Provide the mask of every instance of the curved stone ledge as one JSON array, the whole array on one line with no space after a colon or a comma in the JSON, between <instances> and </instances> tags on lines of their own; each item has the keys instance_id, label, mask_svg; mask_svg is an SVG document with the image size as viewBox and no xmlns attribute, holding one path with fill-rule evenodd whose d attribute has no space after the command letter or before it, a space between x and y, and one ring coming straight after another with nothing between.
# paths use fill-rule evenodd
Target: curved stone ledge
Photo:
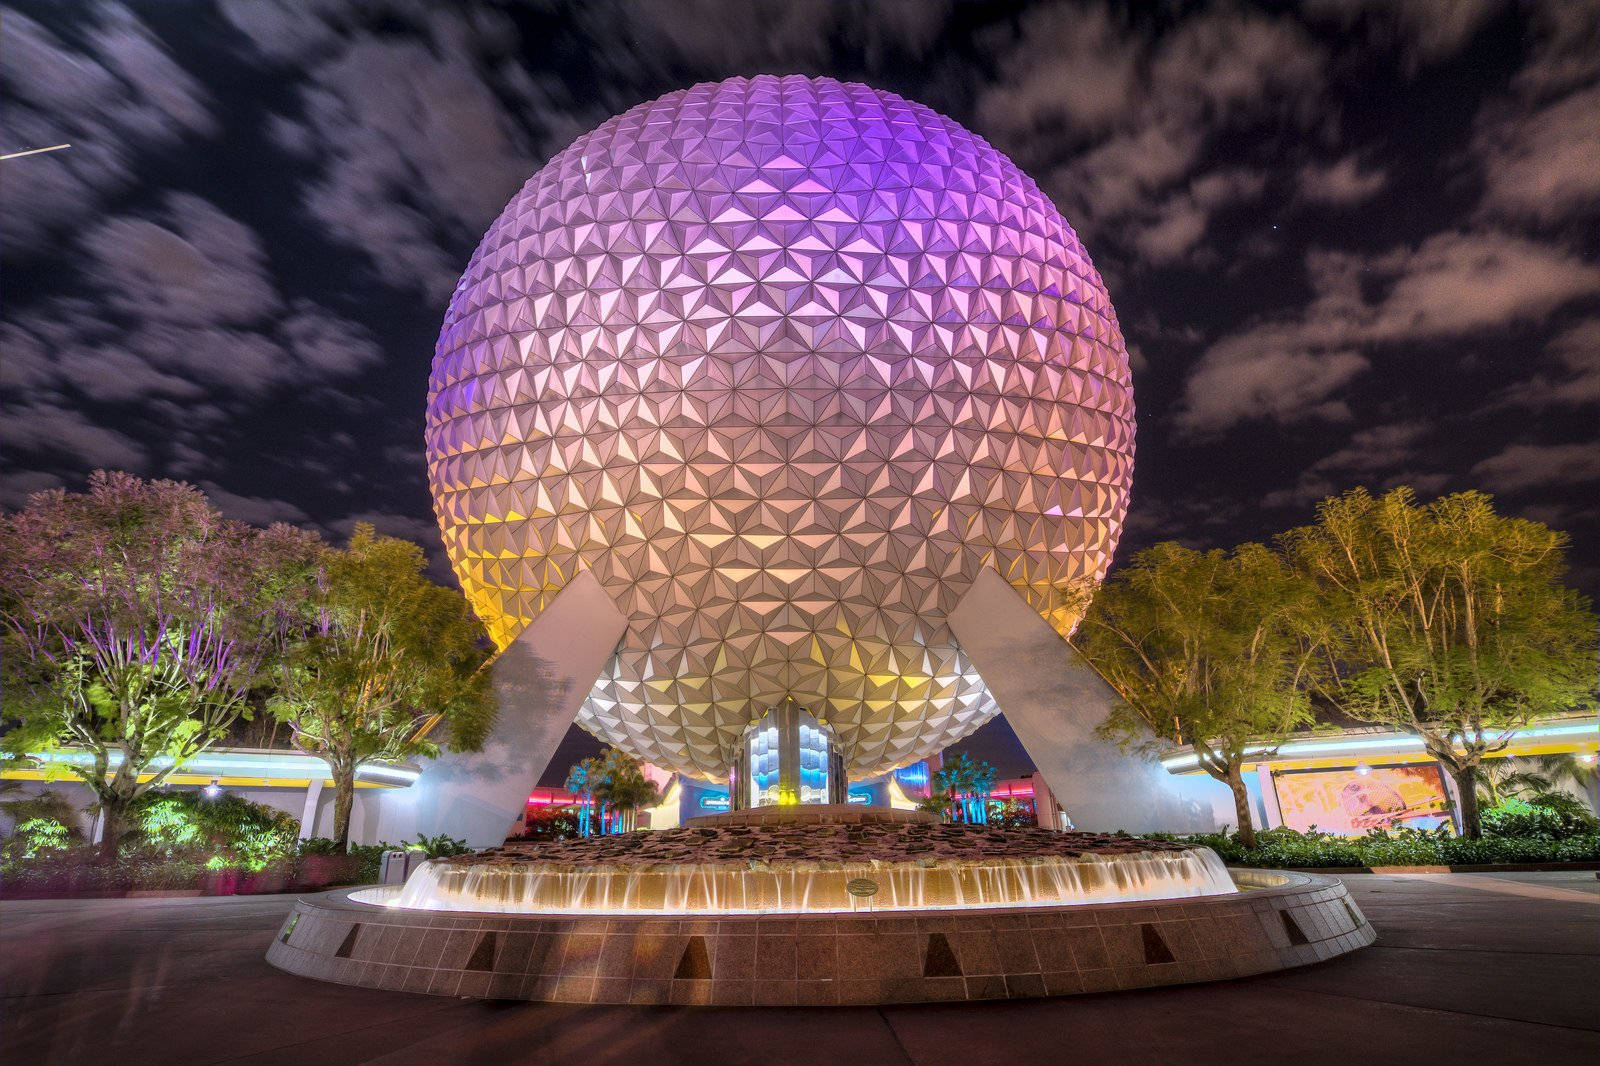
<instances>
[{"instance_id":1,"label":"curved stone ledge","mask_svg":"<svg viewBox=\"0 0 1600 1066\"><path fill-rule=\"evenodd\" d=\"M1243 894L1164 901L1021 909L693 918L487 915L391 909L353 902L345 891L300 899L266 954L268 962L293 974L352 985L462 997L591 1003L767 1005L874 1004L1051 996L1232 978L1310 964L1369 945L1376 933L1334 878L1278 871L1235 870Z\"/></svg>"}]
</instances>

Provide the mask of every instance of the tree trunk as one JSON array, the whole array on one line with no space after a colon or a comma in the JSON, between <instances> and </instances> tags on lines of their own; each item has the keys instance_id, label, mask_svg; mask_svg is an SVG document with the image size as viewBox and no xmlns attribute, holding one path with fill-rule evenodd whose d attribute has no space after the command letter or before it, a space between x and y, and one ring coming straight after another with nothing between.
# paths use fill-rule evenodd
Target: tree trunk
<instances>
[{"instance_id":1,"label":"tree trunk","mask_svg":"<svg viewBox=\"0 0 1600 1066\"><path fill-rule=\"evenodd\" d=\"M102 815L102 833L99 854L100 862L114 863L119 856L121 839L126 830L127 814L133 803L138 787L138 773L129 769L137 763L124 748L122 761L109 781L102 781L101 787L94 789L99 796Z\"/></svg>"},{"instance_id":2,"label":"tree trunk","mask_svg":"<svg viewBox=\"0 0 1600 1066\"><path fill-rule=\"evenodd\" d=\"M120 839L124 832L125 818L127 804L121 797L101 796L100 809L102 824L102 834L99 846L99 861L108 864L114 863L119 855Z\"/></svg>"},{"instance_id":3,"label":"tree trunk","mask_svg":"<svg viewBox=\"0 0 1600 1066\"><path fill-rule=\"evenodd\" d=\"M1477 782L1477 767L1472 764L1450 771L1456 787L1462 837L1469 839L1479 839L1482 835L1479 804L1476 790Z\"/></svg>"},{"instance_id":4,"label":"tree trunk","mask_svg":"<svg viewBox=\"0 0 1600 1066\"><path fill-rule=\"evenodd\" d=\"M1225 780L1233 794L1238 825L1238 833L1242 846L1253 850L1256 846L1256 837L1247 789L1243 781L1240 769L1236 766L1230 766L1227 771Z\"/></svg>"},{"instance_id":5,"label":"tree trunk","mask_svg":"<svg viewBox=\"0 0 1600 1066\"><path fill-rule=\"evenodd\" d=\"M334 838L343 850L348 850L350 816L353 803L355 768L339 766L333 769L335 786L334 825Z\"/></svg>"}]
</instances>

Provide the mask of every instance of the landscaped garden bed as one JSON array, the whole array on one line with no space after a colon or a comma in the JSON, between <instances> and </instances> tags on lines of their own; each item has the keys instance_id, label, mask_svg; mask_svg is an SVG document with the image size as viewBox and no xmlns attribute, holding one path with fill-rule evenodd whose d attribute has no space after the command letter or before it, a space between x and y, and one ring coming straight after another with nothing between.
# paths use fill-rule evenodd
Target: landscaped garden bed
<instances>
[{"instance_id":1,"label":"landscaped garden bed","mask_svg":"<svg viewBox=\"0 0 1600 1066\"><path fill-rule=\"evenodd\" d=\"M1447 830L1375 830L1363 837L1345 837L1313 831L1302 833L1284 827L1257 833L1257 848L1244 848L1236 834L1200 834L1180 837L1160 836L1213 848L1229 865L1255 868L1292 869L1343 872L1403 868L1452 869L1562 866L1579 870L1600 865L1600 836L1593 828L1575 827L1545 835L1487 835L1478 839L1456 837Z\"/></svg>"},{"instance_id":2,"label":"landscaped garden bed","mask_svg":"<svg viewBox=\"0 0 1600 1066\"><path fill-rule=\"evenodd\" d=\"M133 826L114 854L83 841L71 811L48 800L13 801L13 806L34 807L0 848L0 899L124 897L158 895L246 895L323 889L379 881L382 853L398 847L419 845L432 856L458 853L465 845L445 837L404 845L384 843L344 847L327 838L298 839L298 822L281 811L228 794L212 797L196 792L152 792L136 811Z\"/></svg>"}]
</instances>

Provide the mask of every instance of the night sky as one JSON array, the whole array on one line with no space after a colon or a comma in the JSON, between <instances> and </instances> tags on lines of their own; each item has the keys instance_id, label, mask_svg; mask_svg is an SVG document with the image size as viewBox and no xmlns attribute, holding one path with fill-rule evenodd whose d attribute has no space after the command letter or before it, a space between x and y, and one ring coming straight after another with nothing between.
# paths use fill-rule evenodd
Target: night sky
<instances>
[{"instance_id":1,"label":"night sky","mask_svg":"<svg viewBox=\"0 0 1600 1066\"><path fill-rule=\"evenodd\" d=\"M1193 4L685 2L427 5L241 0L231 3L21 4L0 14L4 150L71 142L71 151L4 162L0 190L3 279L0 504L12 509L41 487L77 487L98 466L191 480L236 518L313 525L338 538L359 520L426 544L446 577L422 467L422 417L429 361L448 296L481 234L524 180L576 136L635 104L696 82L760 73L824 74L888 89L955 118L1009 154L1057 203L1104 273L1133 355L1139 434L1134 495L1120 557L1163 539L1223 547L1305 523L1319 498L1353 486L1413 485L1423 497L1474 487L1494 492L1502 509L1570 531L1574 584L1595 595L1600 578L1600 1L1316 0L1300 5ZM1018 759L1003 727L982 730L973 749L1011 770Z\"/></svg>"}]
</instances>

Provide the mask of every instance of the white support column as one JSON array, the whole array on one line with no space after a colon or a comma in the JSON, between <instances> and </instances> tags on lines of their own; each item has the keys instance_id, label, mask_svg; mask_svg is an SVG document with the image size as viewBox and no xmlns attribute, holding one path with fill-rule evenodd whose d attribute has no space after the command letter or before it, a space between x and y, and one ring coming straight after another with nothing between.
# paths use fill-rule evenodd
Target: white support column
<instances>
[{"instance_id":1,"label":"white support column","mask_svg":"<svg viewBox=\"0 0 1600 1066\"><path fill-rule=\"evenodd\" d=\"M397 842L440 833L464 839L475 848L500 845L525 808L527 799L583 703L614 654L628 622L591 573L578 574L493 664L493 683L500 700L499 717L481 753L443 754L425 764L419 780L408 789L387 792L380 807L374 839Z\"/></svg>"},{"instance_id":2,"label":"white support column","mask_svg":"<svg viewBox=\"0 0 1600 1066\"><path fill-rule=\"evenodd\" d=\"M1265 816L1264 823L1260 828L1267 829L1281 827L1284 823L1281 807L1277 797L1275 783L1272 772L1273 765L1269 763L1257 763L1255 771L1257 778Z\"/></svg>"},{"instance_id":3,"label":"white support column","mask_svg":"<svg viewBox=\"0 0 1600 1066\"><path fill-rule=\"evenodd\" d=\"M320 798L324 785L324 780L319 777L312 779L308 782L299 832L299 839L305 840L315 836L315 832Z\"/></svg>"},{"instance_id":4,"label":"white support column","mask_svg":"<svg viewBox=\"0 0 1600 1066\"><path fill-rule=\"evenodd\" d=\"M983 570L948 618L960 646L976 668L1064 812L1081 831L1208 831L1217 827L1213 807L1182 795L1172 777L1152 758L1122 752L1115 744L1099 739L1094 731L1106 718L1116 698L1112 690L997 571Z\"/></svg>"}]
</instances>

